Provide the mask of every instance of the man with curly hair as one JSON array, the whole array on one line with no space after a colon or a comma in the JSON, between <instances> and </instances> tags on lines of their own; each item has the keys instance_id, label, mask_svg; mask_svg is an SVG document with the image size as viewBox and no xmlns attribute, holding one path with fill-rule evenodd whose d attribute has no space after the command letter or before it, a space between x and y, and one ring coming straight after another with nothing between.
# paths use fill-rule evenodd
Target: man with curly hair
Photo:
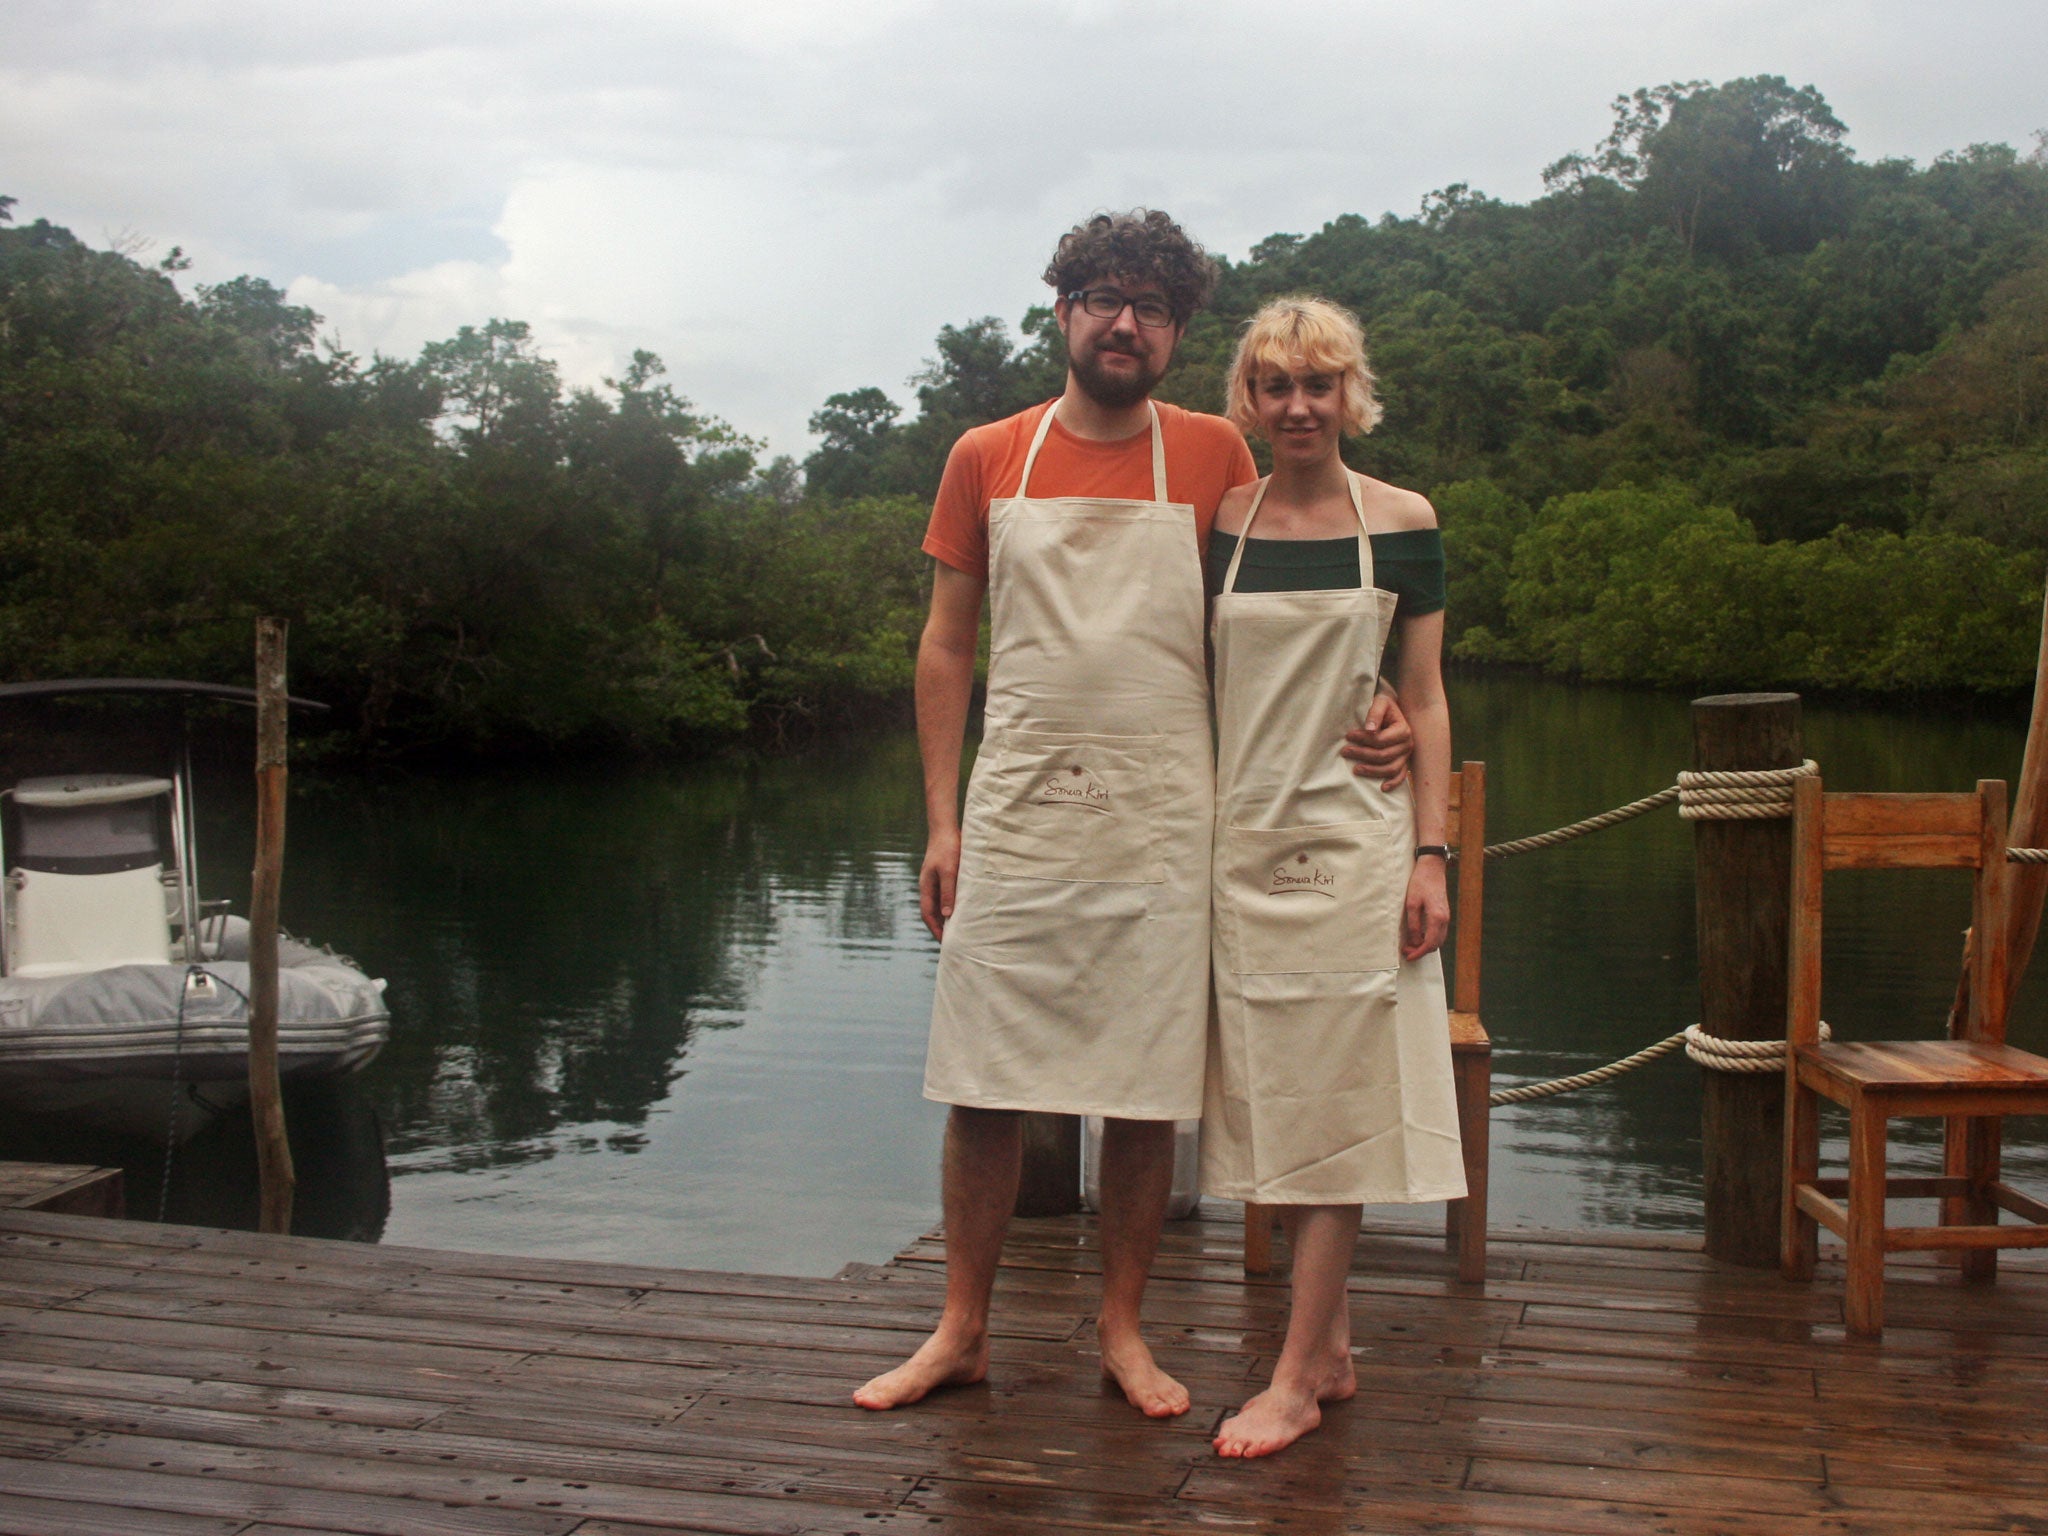
<instances>
[{"instance_id":1,"label":"man with curly hair","mask_svg":"<svg viewBox=\"0 0 2048 1536\"><path fill-rule=\"evenodd\" d=\"M1059 398L965 433L950 453L923 548L939 562L915 680L929 835L920 881L922 918L941 943L925 1096L950 1105L942 1171L948 1284L941 1322L912 1358L856 1391L857 1404L883 1410L986 1376L991 1291L1020 1176L1022 1111L1104 1116L1101 1188L1102 1300L1096 1327L1103 1373L1148 1417L1185 1413L1188 1391L1157 1364L1139 1333L1140 1306L1171 1193L1174 1121L1200 1116L1206 1045L1213 770L1204 646L1203 545L1222 495L1257 476L1243 437L1229 421L1150 400L1188 323L1214 291L1216 263L1164 212L1096 214L1064 235L1046 272L1070 367ZM990 602L991 646L983 733L962 815L958 783L985 592ZM1381 739L1360 735L1342 749L1365 772L1405 762L1405 727L1396 719Z\"/></svg>"}]
</instances>

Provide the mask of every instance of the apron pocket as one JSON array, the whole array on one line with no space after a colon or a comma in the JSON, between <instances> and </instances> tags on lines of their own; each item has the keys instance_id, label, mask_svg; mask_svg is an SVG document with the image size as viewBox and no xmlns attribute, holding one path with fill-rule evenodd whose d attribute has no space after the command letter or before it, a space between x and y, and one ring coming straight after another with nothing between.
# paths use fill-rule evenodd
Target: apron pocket
<instances>
[{"instance_id":1,"label":"apron pocket","mask_svg":"<svg viewBox=\"0 0 2048 1536\"><path fill-rule=\"evenodd\" d=\"M1269 829L1225 828L1219 873L1234 935L1234 969L1238 974L1349 973L1389 970L1399 965L1399 925L1407 872L1395 866L1402 848L1387 820Z\"/></svg>"},{"instance_id":2,"label":"apron pocket","mask_svg":"<svg viewBox=\"0 0 2048 1536\"><path fill-rule=\"evenodd\" d=\"M1159 848L1157 771L1165 736L1115 736L1011 730L1004 733L987 785L991 804L983 864L991 874L1098 883L1162 883L1166 875Z\"/></svg>"}]
</instances>

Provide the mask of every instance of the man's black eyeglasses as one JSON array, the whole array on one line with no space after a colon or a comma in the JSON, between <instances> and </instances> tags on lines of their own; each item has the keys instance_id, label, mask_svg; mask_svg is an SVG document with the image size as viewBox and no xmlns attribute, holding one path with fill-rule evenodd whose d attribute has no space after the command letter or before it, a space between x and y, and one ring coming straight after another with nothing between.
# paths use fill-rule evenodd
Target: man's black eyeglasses
<instances>
[{"instance_id":1,"label":"man's black eyeglasses","mask_svg":"<svg viewBox=\"0 0 2048 1536\"><path fill-rule=\"evenodd\" d=\"M1099 319L1115 320L1128 305L1139 324L1151 328L1163 328L1171 325L1175 318L1172 306L1163 300L1154 298L1129 298L1114 289L1082 289L1068 293L1066 297L1070 303L1079 304L1089 315Z\"/></svg>"}]
</instances>

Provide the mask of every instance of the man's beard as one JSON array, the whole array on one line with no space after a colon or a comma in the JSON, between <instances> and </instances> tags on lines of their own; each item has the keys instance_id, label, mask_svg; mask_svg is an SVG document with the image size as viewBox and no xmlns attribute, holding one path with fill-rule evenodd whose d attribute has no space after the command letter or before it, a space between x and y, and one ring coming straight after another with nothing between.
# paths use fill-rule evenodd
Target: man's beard
<instances>
[{"instance_id":1,"label":"man's beard","mask_svg":"<svg viewBox=\"0 0 2048 1536\"><path fill-rule=\"evenodd\" d=\"M1098 405L1111 410L1125 409L1146 399L1164 375L1164 367L1154 373L1147 367L1141 355L1124 352L1140 365L1136 371L1128 374L1108 372L1101 367L1100 360L1103 349L1098 347L1081 356L1070 353L1070 366L1077 382L1085 394Z\"/></svg>"}]
</instances>

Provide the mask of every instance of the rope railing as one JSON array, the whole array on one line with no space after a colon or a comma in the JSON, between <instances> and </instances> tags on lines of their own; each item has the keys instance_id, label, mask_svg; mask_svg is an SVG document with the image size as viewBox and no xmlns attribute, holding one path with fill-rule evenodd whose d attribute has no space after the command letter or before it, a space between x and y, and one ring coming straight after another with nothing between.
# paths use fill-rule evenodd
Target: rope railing
<instances>
[{"instance_id":1,"label":"rope railing","mask_svg":"<svg viewBox=\"0 0 2048 1536\"><path fill-rule=\"evenodd\" d=\"M1676 784L1630 803L1554 830L1484 847L1484 854L1487 859L1498 859L1558 845L1635 818L1676 800L1681 792Z\"/></svg>"},{"instance_id":2,"label":"rope railing","mask_svg":"<svg viewBox=\"0 0 2048 1536\"><path fill-rule=\"evenodd\" d=\"M1783 769L1680 771L1675 784L1629 803L1554 830L1484 847L1485 858L1496 859L1552 847L1628 821L1677 800L1681 817L1687 820L1746 820L1779 819L1790 816L1797 780L1819 773L1817 762L1808 758L1796 767ZM1786 1057L1785 1041L1722 1039L1695 1024L1618 1060L1588 1071L1490 1093L1489 1104L1494 1106L1538 1100L1604 1082L1684 1048L1689 1059L1710 1070L1744 1073L1782 1071ZM2016 862L2048 863L2048 850L2011 850ZM1829 1038L1828 1026L1821 1024L1821 1039Z\"/></svg>"},{"instance_id":3,"label":"rope railing","mask_svg":"<svg viewBox=\"0 0 2048 1536\"><path fill-rule=\"evenodd\" d=\"M1679 1032L1617 1061L1585 1072L1489 1093L1489 1105L1495 1107L1545 1098L1604 1082L1670 1054L1686 1041L1686 1032Z\"/></svg>"},{"instance_id":4,"label":"rope railing","mask_svg":"<svg viewBox=\"0 0 2048 1536\"><path fill-rule=\"evenodd\" d=\"M1682 818L1689 820L1738 820L1783 818L1791 813L1792 787L1798 779L1818 773L1818 765L1809 758L1795 768L1739 771L1680 771L1676 783L1637 800L1553 830L1484 847L1487 859L1503 858L1555 846L1622 823L1676 801Z\"/></svg>"},{"instance_id":5,"label":"rope railing","mask_svg":"<svg viewBox=\"0 0 2048 1536\"><path fill-rule=\"evenodd\" d=\"M1688 1058L1707 1069L1743 1073L1782 1072L1787 1057L1786 1041L1726 1039L1706 1033L1700 1025L1696 1024L1607 1065L1576 1074L1490 1093L1489 1105L1495 1107L1541 1099L1605 1082L1671 1054L1682 1045ZM1828 1024L1820 1023L1819 1038L1824 1042L1832 1037Z\"/></svg>"},{"instance_id":6,"label":"rope railing","mask_svg":"<svg viewBox=\"0 0 2048 1536\"><path fill-rule=\"evenodd\" d=\"M1497 859L1553 847L1636 818L1677 800L1681 817L1688 820L1756 820L1789 817L1797 780L1819 773L1817 762L1808 758L1795 768L1739 771L1681 771L1673 785L1626 804L1547 832L1484 847L1485 858ZM1533 1101L1604 1082L1684 1048L1687 1057L1708 1070L1744 1073L1782 1071L1786 1058L1785 1041L1726 1039L1708 1034L1695 1024L1616 1061L1588 1071L1494 1092L1488 1097L1491 1106ZM2024 865L2048 865L2048 848L2008 847L2007 862ZM1820 1024L1820 1039L1832 1038L1827 1024Z\"/></svg>"}]
</instances>

